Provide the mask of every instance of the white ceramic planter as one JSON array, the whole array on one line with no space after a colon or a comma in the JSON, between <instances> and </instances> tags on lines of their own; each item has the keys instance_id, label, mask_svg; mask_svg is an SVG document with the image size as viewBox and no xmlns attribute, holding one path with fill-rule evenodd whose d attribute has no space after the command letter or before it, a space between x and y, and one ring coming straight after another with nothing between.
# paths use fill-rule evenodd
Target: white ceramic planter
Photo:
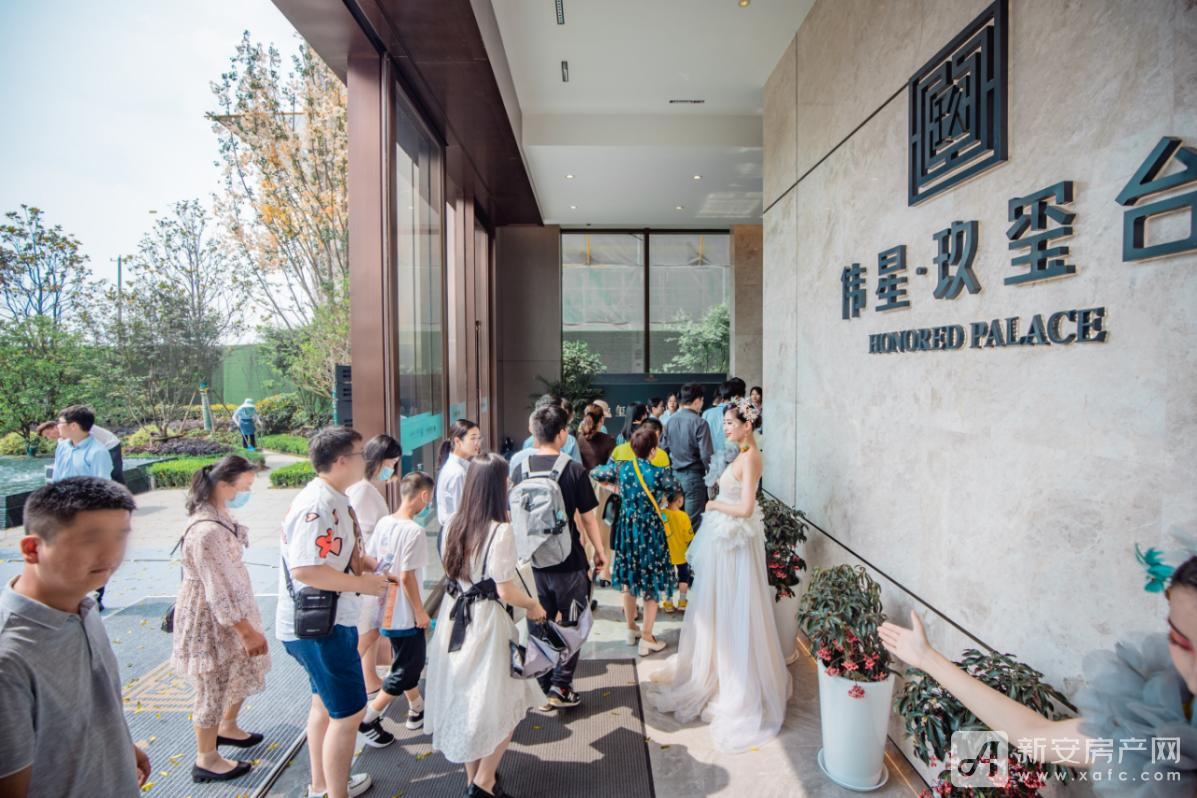
<instances>
[{"instance_id":1,"label":"white ceramic planter","mask_svg":"<svg viewBox=\"0 0 1197 798\"><path fill-rule=\"evenodd\" d=\"M795 649L798 629L798 622L797 613L800 600L796 595L773 602L773 611L783 657L788 661Z\"/></svg>"},{"instance_id":2,"label":"white ceramic planter","mask_svg":"<svg viewBox=\"0 0 1197 798\"><path fill-rule=\"evenodd\" d=\"M819 766L828 777L841 786L858 791L876 790L888 780L888 771L883 763L895 676L891 674L882 682L859 682L828 674L820 663L818 671L821 723L823 746L818 755Z\"/></svg>"}]
</instances>

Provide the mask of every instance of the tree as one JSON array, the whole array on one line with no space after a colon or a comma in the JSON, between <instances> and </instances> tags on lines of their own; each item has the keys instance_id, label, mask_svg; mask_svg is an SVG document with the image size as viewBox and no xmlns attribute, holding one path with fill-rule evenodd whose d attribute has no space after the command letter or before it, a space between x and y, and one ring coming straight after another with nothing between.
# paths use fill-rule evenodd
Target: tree
<instances>
[{"instance_id":1,"label":"tree","mask_svg":"<svg viewBox=\"0 0 1197 798\"><path fill-rule=\"evenodd\" d=\"M33 454L35 447L35 428L38 423L55 418L63 406L83 401L79 388L86 358L78 335L55 323L49 315L34 315L27 318L0 321L0 430L18 431L24 440L27 454Z\"/></svg>"},{"instance_id":2,"label":"tree","mask_svg":"<svg viewBox=\"0 0 1197 798\"><path fill-rule=\"evenodd\" d=\"M677 344L678 352L662 369L664 373L727 373L729 366L730 342L730 317L727 305L722 303L711 307L705 317L699 322L681 318L676 324L677 333L670 342Z\"/></svg>"},{"instance_id":3,"label":"tree","mask_svg":"<svg viewBox=\"0 0 1197 798\"><path fill-rule=\"evenodd\" d=\"M154 423L164 435L179 406L191 404L199 383L210 379L221 359L226 338L240 329L240 262L230 254L227 242L212 233L210 217L197 200L175 203L172 216L158 220L153 230L143 238L131 265L132 278L120 297L110 289L104 312L96 315L96 329L108 346L104 348L105 367L99 371L111 397L116 398L140 423Z\"/></svg>"},{"instance_id":4,"label":"tree","mask_svg":"<svg viewBox=\"0 0 1197 798\"><path fill-rule=\"evenodd\" d=\"M297 333L296 342L308 354L293 360L288 375L298 386L317 394L331 398L334 364L350 362L348 335L338 335L348 320L347 130L345 89L338 78L306 45L301 45L287 72L277 49L252 42L247 32L238 46L228 71L212 86L219 110L209 115L219 138L226 190L217 200L217 211L248 264L258 290L251 295L271 313L272 325Z\"/></svg>"},{"instance_id":5,"label":"tree","mask_svg":"<svg viewBox=\"0 0 1197 798\"><path fill-rule=\"evenodd\" d=\"M593 379L598 374L606 372L607 368L599 354L590 349L589 344L583 340L563 340L562 345L561 376L560 380L550 380L538 375L537 379L545 386L546 392L560 396L569 400L574 408L576 416L580 417L585 405L594 399L602 397L602 391L593 386Z\"/></svg>"},{"instance_id":6,"label":"tree","mask_svg":"<svg viewBox=\"0 0 1197 798\"><path fill-rule=\"evenodd\" d=\"M47 318L55 328L80 306L85 297L84 282L91 274L86 265L86 256L80 253L78 240L63 231L60 225L46 227L40 209L22 204L19 210L6 213L7 224L0 225L0 298L3 302L2 315L15 320Z\"/></svg>"}]
</instances>

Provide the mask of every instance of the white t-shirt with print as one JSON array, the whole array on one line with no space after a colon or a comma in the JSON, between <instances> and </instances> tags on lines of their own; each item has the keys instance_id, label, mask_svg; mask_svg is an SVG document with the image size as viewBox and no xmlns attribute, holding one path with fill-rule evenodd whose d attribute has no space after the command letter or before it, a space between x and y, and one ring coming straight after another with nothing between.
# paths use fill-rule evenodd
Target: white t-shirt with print
<instances>
[{"instance_id":1,"label":"white t-shirt with print","mask_svg":"<svg viewBox=\"0 0 1197 798\"><path fill-rule=\"evenodd\" d=\"M368 548L368 553L378 559L378 573L389 573L398 578L406 571L415 571L417 583L420 587L420 597L424 598L423 585L423 569L428 560L427 534L425 529L412 520L399 519L389 514L378 522ZM380 629L399 630L410 629L415 626L414 611L401 584L393 584L381 605L377 622Z\"/></svg>"},{"instance_id":2,"label":"white t-shirt with print","mask_svg":"<svg viewBox=\"0 0 1197 798\"><path fill-rule=\"evenodd\" d=\"M348 497L318 477L307 484L294 499L283 522L281 556L287 568L323 565L338 571L345 571L350 563L357 540L356 524ZM285 573L280 566L278 598L276 614L276 638L282 641L296 640L294 633L294 603L288 591ZM356 628L360 607L360 599L357 593L340 593L335 623ZM292 582L296 593L306 586L292 574Z\"/></svg>"},{"instance_id":3,"label":"white t-shirt with print","mask_svg":"<svg viewBox=\"0 0 1197 798\"><path fill-rule=\"evenodd\" d=\"M346 493L351 505L355 509L364 540L368 541L378 521L390 512L387 501L370 480L364 479L348 487Z\"/></svg>"}]
</instances>

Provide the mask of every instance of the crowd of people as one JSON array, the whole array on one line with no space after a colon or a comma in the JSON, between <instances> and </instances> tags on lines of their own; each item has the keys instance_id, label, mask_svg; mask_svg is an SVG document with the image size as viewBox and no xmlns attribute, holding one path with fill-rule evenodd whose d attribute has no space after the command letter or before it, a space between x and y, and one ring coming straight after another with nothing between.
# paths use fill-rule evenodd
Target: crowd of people
<instances>
[{"instance_id":1,"label":"crowd of people","mask_svg":"<svg viewBox=\"0 0 1197 798\"><path fill-rule=\"evenodd\" d=\"M761 399L733 379L720 388L712 415L700 384L685 385L675 397L634 406L617 437L606 430L611 411L601 399L585 406L576 437L570 430L571 410L559 396L542 396L529 419L530 440L509 459L487 451L478 425L458 419L445 439L436 479L418 470L400 475L401 445L387 434L365 441L353 428L329 427L312 436L309 453L316 475L294 498L282 521L276 637L307 674L312 696L306 725L312 796L356 797L372 787L370 774L351 772L357 740L382 749L396 739L381 719L397 698L406 702L405 727L424 731L445 760L463 765L466 796L505 796L499 768L514 731L529 710L562 711L583 703L573 684L580 643L536 674L524 673L516 620L526 617L530 631L581 625L596 582L608 581L622 592L627 642L647 657L667 647L653 632L658 610L686 610L677 652L655 675L645 697L659 710L706 723L719 750L749 750L779 733L792 687L777 638L764 562L764 529L756 494L764 463L755 436L761 425ZM104 585L123 561L136 502L113 476L111 455L88 408L69 407L53 426L60 439L53 479L26 501L21 573L0 590L0 795L56 795L135 795L150 773L149 757L132 741L124 715L119 668L91 593ZM172 667L194 687L195 782L220 782L241 777L255 766L220 752L257 746L264 736L239 726L241 703L264 688L272 660L244 556L249 530L234 517L250 498L256 467L235 454L195 472L185 501L189 520L179 539L183 580L171 615ZM1197 556L1170 572L1152 573L1170 599L1171 637L1159 646L1123 651L1125 669L1109 663L1107 678L1142 679L1144 692L1082 691L1082 718L1053 723L990 688L931 648L917 615L910 630L889 622L879 632L890 653L930 673L989 726L1028 736L1085 741L1105 732L1118 736L1119 718L1142 704L1171 712L1170 691L1191 695L1197 683ZM528 514L509 500L513 493L525 499L550 496L563 549L551 562L520 556L529 543ZM1057 746L1039 759L1074 765L1094 764L1088 753L1061 755ZM426 590L424 569L435 555L446 573L439 589ZM427 541L435 512L442 526L433 554ZM87 734L77 735L78 718L86 718Z\"/></svg>"}]
</instances>

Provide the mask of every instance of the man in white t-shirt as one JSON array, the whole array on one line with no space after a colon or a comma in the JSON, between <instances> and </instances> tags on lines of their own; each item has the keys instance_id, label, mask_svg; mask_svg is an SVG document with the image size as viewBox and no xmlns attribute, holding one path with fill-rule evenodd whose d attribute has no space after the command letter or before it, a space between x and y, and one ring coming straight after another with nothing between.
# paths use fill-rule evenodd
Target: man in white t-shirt
<instances>
[{"instance_id":1,"label":"man in white t-shirt","mask_svg":"<svg viewBox=\"0 0 1197 798\"><path fill-rule=\"evenodd\" d=\"M345 490L363 477L365 467L360 433L345 427L329 427L318 432L310 443L310 455L317 475L294 499L283 522L279 592L276 616L276 636L308 674L313 695L307 726L307 741L313 779L309 795L342 798L363 794L373 783L368 774L350 775L358 727L365 712L367 699L357 647L357 623L360 610L359 594L384 596L392 577L374 573L375 561L362 552L359 527ZM306 587L337 593L336 615L332 632L322 637L296 637L294 596Z\"/></svg>"},{"instance_id":2,"label":"man in white t-shirt","mask_svg":"<svg viewBox=\"0 0 1197 798\"><path fill-rule=\"evenodd\" d=\"M431 620L424 608L422 590L423 570L428 560L427 533L418 520L431 501L435 483L427 473L416 471L406 474L400 482L401 504L397 511L379 520L369 546L369 553L377 560L379 570L391 574L399 583L391 587L371 621L390 642L393 655L392 665L379 693L370 703L359 730L370 746L383 747L395 739L382 725L381 717L394 698L402 694L407 698L409 707L405 724L408 729L417 730L423 726L424 703L418 687L426 656L425 632Z\"/></svg>"}]
</instances>

